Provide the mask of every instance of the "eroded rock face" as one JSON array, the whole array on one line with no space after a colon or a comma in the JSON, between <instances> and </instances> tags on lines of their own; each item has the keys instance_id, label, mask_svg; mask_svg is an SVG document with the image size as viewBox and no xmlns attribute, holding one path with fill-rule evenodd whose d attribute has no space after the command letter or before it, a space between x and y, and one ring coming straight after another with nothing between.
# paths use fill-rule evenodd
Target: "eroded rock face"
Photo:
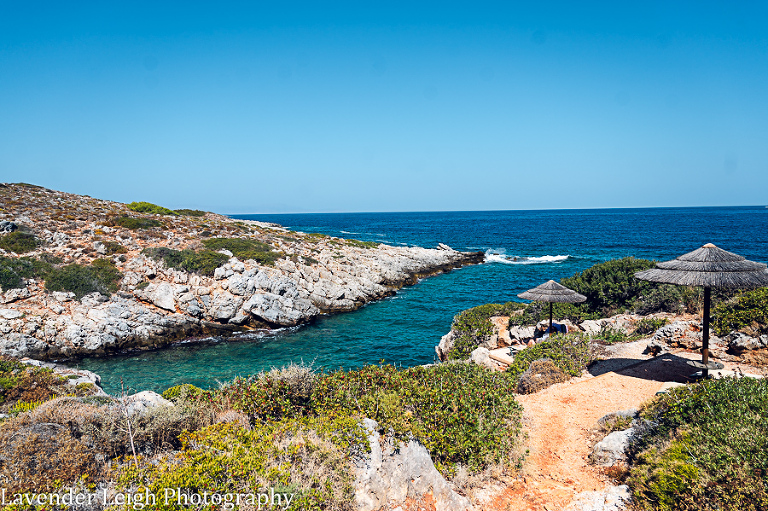
<instances>
[{"instance_id":1,"label":"eroded rock face","mask_svg":"<svg viewBox=\"0 0 768 511\"><path fill-rule=\"evenodd\" d=\"M397 505L409 498L418 500L428 493L432 493L437 511L461 511L473 508L470 501L453 491L449 484L436 469L425 447L412 440L396 449L390 440L382 447L377 423L370 419L364 419L363 424L368 432L368 438L372 453L356 463L355 474L355 504L358 511L374 511L385 505Z\"/></svg>"}]
</instances>

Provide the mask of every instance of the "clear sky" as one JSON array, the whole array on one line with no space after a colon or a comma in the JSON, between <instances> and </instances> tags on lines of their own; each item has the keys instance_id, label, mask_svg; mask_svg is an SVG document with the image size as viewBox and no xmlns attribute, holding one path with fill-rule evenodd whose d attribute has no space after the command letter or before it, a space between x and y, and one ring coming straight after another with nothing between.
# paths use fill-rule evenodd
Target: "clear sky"
<instances>
[{"instance_id":1,"label":"clear sky","mask_svg":"<svg viewBox=\"0 0 768 511\"><path fill-rule=\"evenodd\" d=\"M225 213L522 209L765 204L768 200L768 5L764 2L417 2L172 2L168 1L50 2L0 0L0 181L21 181L122 202L145 200L167 206L205 209Z\"/></svg>"}]
</instances>

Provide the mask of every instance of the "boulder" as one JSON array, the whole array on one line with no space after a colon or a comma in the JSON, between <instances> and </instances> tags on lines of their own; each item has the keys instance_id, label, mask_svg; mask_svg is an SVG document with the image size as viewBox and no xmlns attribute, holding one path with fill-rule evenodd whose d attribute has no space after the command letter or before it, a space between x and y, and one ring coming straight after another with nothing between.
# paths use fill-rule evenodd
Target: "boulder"
<instances>
[{"instance_id":1,"label":"boulder","mask_svg":"<svg viewBox=\"0 0 768 511\"><path fill-rule=\"evenodd\" d=\"M126 407L129 415L139 414L140 415L144 414L151 409L163 406L175 406L172 402L167 400L160 395L152 391L142 391L127 397Z\"/></svg>"},{"instance_id":2,"label":"boulder","mask_svg":"<svg viewBox=\"0 0 768 511\"><path fill-rule=\"evenodd\" d=\"M11 320L20 318L24 315L21 311L14 309L0 309L0 317L1 317L7 320Z\"/></svg>"},{"instance_id":3,"label":"boulder","mask_svg":"<svg viewBox=\"0 0 768 511\"><path fill-rule=\"evenodd\" d=\"M579 324L579 326L582 330L589 335L594 335L600 332L603 326L601 321L591 320L586 320Z\"/></svg>"},{"instance_id":4,"label":"boulder","mask_svg":"<svg viewBox=\"0 0 768 511\"><path fill-rule=\"evenodd\" d=\"M7 290L4 294L3 301L5 303L11 303L23 299L29 298L31 295L30 291L25 287L21 288L16 288Z\"/></svg>"},{"instance_id":5,"label":"boulder","mask_svg":"<svg viewBox=\"0 0 768 511\"><path fill-rule=\"evenodd\" d=\"M605 467L609 467L626 460L626 452L634 433L634 429L630 428L625 430L613 432L608 435L594 446L590 458L593 464Z\"/></svg>"},{"instance_id":6,"label":"boulder","mask_svg":"<svg viewBox=\"0 0 768 511\"><path fill-rule=\"evenodd\" d=\"M436 511L463 511L473 508L468 499L456 493L436 469L426 448L414 440L396 448L391 438L382 446L377 423L370 419L363 419L363 425L367 431L371 452L358 459L355 464L355 508L360 511L374 511L386 505L395 506L404 502L406 498L420 499L431 492Z\"/></svg>"},{"instance_id":7,"label":"boulder","mask_svg":"<svg viewBox=\"0 0 768 511\"><path fill-rule=\"evenodd\" d=\"M489 357L490 352L487 348L483 347L478 347L471 353L470 360L474 363L483 367L491 369L497 369L498 365Z\"/></svg>"},{"instance_id":8,"label":"boulder","mask_svg":"<svg viewBox=\"0 0 768 511\"><path fill-rule=\"evenodd\" d=\"M768 335L762 335L759 337L753 337L741 332L732 332L726 337L729 350L738 354L752 350L763 349L768 347Z\"/></svg>"},{"instance_id":9,"label":"boulder","mask_svg":"<svg viewBox=\"0 0 768 511\"><path fill-rule=\"evenodd\" d=\"M454 347L455 334L452 329L450 332L441 337L439 344L435 347L435 351L439 360L444 361L448 360L448 353Z\"/></svg>"},{"instance_id":10,"label":"boulder","mask_svg":"<svg viewBox=\"0 0 768 511\"><path fill-rule=\"evenodd\" d=\"M571 377L560 369L549 359L539 359L532 362L529 367L520 377L516 392L519 394L528 394L537 392L557 383L567 381Z\"/></svg>"},{"instance_id":11,"label":"boulder","mask_svg":"<svg viewBox=\"0 0 768 511\"><path fill-rule=\"evenodd\" d=\"M521 342L533 338L535 327L531 326L512 326L509 330L509 336L513 341L517 341Z\"/></svg>"}]
</instances>

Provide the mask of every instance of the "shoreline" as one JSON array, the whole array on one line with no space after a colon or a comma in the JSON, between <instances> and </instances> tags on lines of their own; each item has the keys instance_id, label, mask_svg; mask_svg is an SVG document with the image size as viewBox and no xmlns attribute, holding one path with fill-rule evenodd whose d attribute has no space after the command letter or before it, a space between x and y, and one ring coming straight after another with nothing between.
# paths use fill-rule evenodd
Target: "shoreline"
<instances>
[{"instance_id":1,"label":"shoreline","mask_svg":"<svg viewBox=\"0 0 768 511\"><path fill-rule=\"evenodd\" d=\"M182 340L232 334L256 328L272 329L307 324L320 315L352 311L393 294L423 278L484 261L483 252L458 252L442 244L439 248L400 247L295 231L253 220L239 220L204 211L188 217L150 204L165 214L135 211L128 205L26 185L7 184L0 190L1 220L12 222L36 244L23 253L0 252L5 261L41 261L48 274L26 276L0 295L0 353L16 357L69 361L88 356L103 356L161 348ZM50 282L73 266L76 270L98 272L104 267L118 277L111 290L76 294L77 289L50 292ZM177 265L179 258L210 264L200 271ZM209 260L220 261L211 267Z\"/></svg>"}]
</instances>

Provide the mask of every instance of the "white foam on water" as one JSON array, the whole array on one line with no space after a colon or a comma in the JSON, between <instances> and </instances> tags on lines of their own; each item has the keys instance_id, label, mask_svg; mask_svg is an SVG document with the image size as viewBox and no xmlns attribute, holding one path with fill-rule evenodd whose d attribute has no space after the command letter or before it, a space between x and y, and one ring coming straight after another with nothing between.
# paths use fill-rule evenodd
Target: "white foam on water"
<instances>
[{"instance_id":1,"label":"white foam on water","mask_svg":"<svg viewBox=\"0 0 768 511\"><path fill-rule=\"evenodd\" d=\"M542 264L553 263L559 263L566 260L571 256L567 255L547 255L536 257L528 257L512 256L505 254L503 251L491 250L486 251L485 258L485 262L490 263L497 263L517 265Z\"/></svg>"}]
</instances>

